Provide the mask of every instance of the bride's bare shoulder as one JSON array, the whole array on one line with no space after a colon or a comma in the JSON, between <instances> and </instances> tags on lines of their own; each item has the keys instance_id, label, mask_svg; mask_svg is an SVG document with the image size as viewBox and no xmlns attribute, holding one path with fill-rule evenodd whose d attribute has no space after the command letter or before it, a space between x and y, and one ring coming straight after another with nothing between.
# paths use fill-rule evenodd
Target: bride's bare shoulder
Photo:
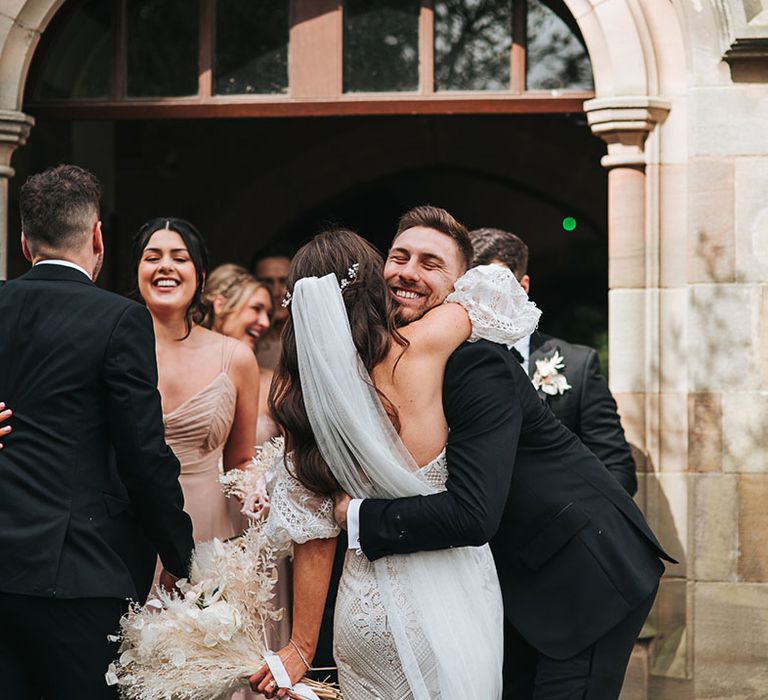
<instances>
[{"instance_id":1,"label":"bride's bare shoulder","mask_svg":"<svg viewBox=\"0 0 768 700\"><path fill-rule=\"evenodd\" d=\"M456 303L445 303L433 308L421 318L400 329L401 333L414 349L430 352L439 351L449 353L469 338L472 329L470 320L466 310L460 305Z\"/></svg>"}]
</instances>

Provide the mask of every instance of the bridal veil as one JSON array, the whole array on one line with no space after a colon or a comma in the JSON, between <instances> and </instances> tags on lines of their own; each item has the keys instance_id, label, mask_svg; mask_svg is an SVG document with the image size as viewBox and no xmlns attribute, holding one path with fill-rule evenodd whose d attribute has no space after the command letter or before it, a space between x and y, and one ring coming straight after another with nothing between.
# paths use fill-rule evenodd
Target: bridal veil
<instances>
[{"instance_id":1,"label":"bridal veil","mask_svg":"<svg viewBox=\"0 0 768 700\"><path fill-rule=\"evenodd\" d=\"M404 672L416 700L463 700L471 698L490 700L501 697L503 648L502 637L503 609L497 577L488 545L383 557L375 562L376 580ZM436 490L417 478L417 467L393 427L354 346L343 297L335 274L320 278L312 277L296 281L291 302L303 399L320 452L343 489L354 498L393 498L434 494Z\"/></svg>"}]
</instances>

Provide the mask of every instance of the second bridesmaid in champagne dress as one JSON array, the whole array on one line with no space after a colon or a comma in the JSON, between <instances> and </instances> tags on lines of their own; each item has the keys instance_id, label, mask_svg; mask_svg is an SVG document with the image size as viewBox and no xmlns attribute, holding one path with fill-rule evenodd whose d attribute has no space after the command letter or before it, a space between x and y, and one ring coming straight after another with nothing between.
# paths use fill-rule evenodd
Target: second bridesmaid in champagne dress
<instances>
[{"instance_id":1,"label":"second bridesmaid in champagne dress","mask_svg":"<svg viewBox=\"0 0 768 700\"><path fill-rule=\"evenodd\" d=\"M275 308L269 288L257 279L243 267L228 263L216 267L208 277L204 294L210 309L203 324L207 327L244 343L256 353L270 328ZM282 619L274 623L269 636L270 647L277 650L289 642L292 601L290 560L285 556L277 561L278 579L275 589L274 606L284 610ZM280 432L276 424L269 414L267 399L273 371L261 367L257 425L255 433L255 445L259 446L278 436ZM247 519L240 515L240 529L247 527ZM271 487L271 480L267 478L267 488ZM232 502L231 507L239 507L239 503ZM237 512L234 517L237 524Z\"/></svg>"}]
</instances>

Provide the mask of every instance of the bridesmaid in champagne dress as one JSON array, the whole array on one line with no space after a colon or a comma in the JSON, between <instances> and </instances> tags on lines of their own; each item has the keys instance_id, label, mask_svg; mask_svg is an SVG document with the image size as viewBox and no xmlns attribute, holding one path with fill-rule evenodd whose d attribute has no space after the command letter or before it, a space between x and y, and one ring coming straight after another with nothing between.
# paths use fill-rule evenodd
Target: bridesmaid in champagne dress
<instances>
[{"instance_id":1,"label":"bridesmaid in champagne dress","mask_svg":"<svg viewBox=\"0 0 768 700\"><path fill-rule=\"evenodd\" d=\"M269 289L244 268L233 264L223 264L213 270L208 279L205 290L205 297L208 304L208 314L204 322L207 327L243 342L256 354L259 343L269 331L274 309L272 297ZM290 635L291 589L292 574L289 559L285 557L278 561L278 582L275 588L274 606L285 610L282 619L274 624L270 636L270 646L276 650L287 644ZM267 399L273 371L262 367L260 371L260 386L258 408L258 419L255 436L255 445L261 445L280 434L278 427L269 414ZM265 489L270 493L271 481L268 477Z\"/></svg>"},{"instance_id":2,"label":"bridesmaid in champagne dress","mask_svg":"<svg viewBox=\"0 0 768 700\"><path fill-rule=\"evenodd\" d=\"M184 220L171 218L150 220L138 232L134 240L133 253L136 276L135 297L145 303L153 318L158 364L158 386L162 400L167 441L181 462L180 481L185 495L185 509L192 518L194 540L228 539L241 531L239 511L232 508L218 481L221 468L226 470L247 464L253 457L259 389L259 369L253 353L241 342L201 327L205 306L201 293L209 269L204 240L194 227Z\"/></svg>"},{"instance_id":3,"label":"bridesmaid in champagne dress","mask_svg":"<svg viewBox=\"0 0 768 700\"><path fill-rule=\"evenodd\" d=\"M211 382L163 416L166 440L182 464L180 479L185 498L185 508L192 518L195 541L208 541L216 537L223 540L240 534L240 517L232 512L229 499L225 497L219 483L220 468L226 443L235 420L237 391L230 374L233 356L240 346L237 340L223 336L219 336L220 356L219 372Z\"/></svg>"}]
</instances>

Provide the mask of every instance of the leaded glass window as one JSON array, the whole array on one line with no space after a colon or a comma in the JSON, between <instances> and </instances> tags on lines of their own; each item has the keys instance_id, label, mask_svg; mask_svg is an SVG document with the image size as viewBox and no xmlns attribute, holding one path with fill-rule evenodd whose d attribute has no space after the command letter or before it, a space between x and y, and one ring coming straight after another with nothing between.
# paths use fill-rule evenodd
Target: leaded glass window
<instances>
[{"instance_id":1,"label":"leaded glass window","mask_svg":"<svg viewBox=\"0 0 768 700\"><path fill-rule=\"evenodd\" d=\"M512 33L512 0L436 0L434 8L434 38L435 90L506 90L510 89Z\"/></svg>"},{"instance_id":2,"label":"leaded glass window","mask_svg":"<svg viewBox=\"0 0 768 700\"><path fill-rule=\"evenodd\" d=\"M128 0L126 10L126 41L127 95L135 97L162 97L195 95L198 91L198 35L199 13L198 4L189 0Z\"/></svg>"},{"instance_id":3,"label":"leaded glass window","mask_svg":"<svg viewBox=\"0 0 768 700\"><path fill-rule=\"evenodd\" d=\"M274 0L67 0L44 34L30 71L27 98L32 105L60 107L70 99L80 111L105 103L119 110L150 106L163 117L175 110L189 117L199 105L205 115L230 114L288 114L282 103L296 103L295 111L327 114L346 104L345 113L412 111L440 109L434 105L421 107L420 103L483 100L486 92L496 104L478 102L479 110L498 110L500 97L528 94L528 99L562 97L569 110L593 88L590 61L577 23L562 0ZM368 97L358 93L379 93Z\"/></svg>"},{"instance_id":4,"label":"leaded glass window","mask_svg":"<svg viewBox=\"0 0 768 700\"><path fill-rule=\"evenodd\" d=\"M111 75L110 71L112 48L111 28L113 20L112 4L103 0L86 0L70 14L64 16L63 21L55 29L55 34L33 90L34 99L56 99L105 98L109 96L111 88Z\"/></svg>"},{"instance_id":5,"label":"leaded glass window","mask_svg":"<svg viewBox=\"0 0 768 700\"><path fill-rule=\"evenodd\" d=\"M286 93L288 88L288 54L289 0L217 0L215 24L215 57L214 61L215 81L214 92L220 95Z\"/></svg>"},{"instance_id":6,"label":"leaded glass window","mask_svg":"<svg viewBox=\"0 0 768 700\"><path fill-rule=\"evenodd\" d=\"M418 0L379 0L375 3L368 0L345 0L343 47L344 74L343 83L345 92L416 91L419 85L419 12L420 4Z\"/></svg>"},{"instance_id":7,"label":"leaded glass window","mask_svg":"<svg viewBox=\"0 0 768 700\"><path fill-rule=\"evenodd\" d=\"M579 37L557 13L540 0L528 0L527 28L526 81L528 90L591 90L593 86L591 66L586 50Z\"/></svg>"}]
</instances>

